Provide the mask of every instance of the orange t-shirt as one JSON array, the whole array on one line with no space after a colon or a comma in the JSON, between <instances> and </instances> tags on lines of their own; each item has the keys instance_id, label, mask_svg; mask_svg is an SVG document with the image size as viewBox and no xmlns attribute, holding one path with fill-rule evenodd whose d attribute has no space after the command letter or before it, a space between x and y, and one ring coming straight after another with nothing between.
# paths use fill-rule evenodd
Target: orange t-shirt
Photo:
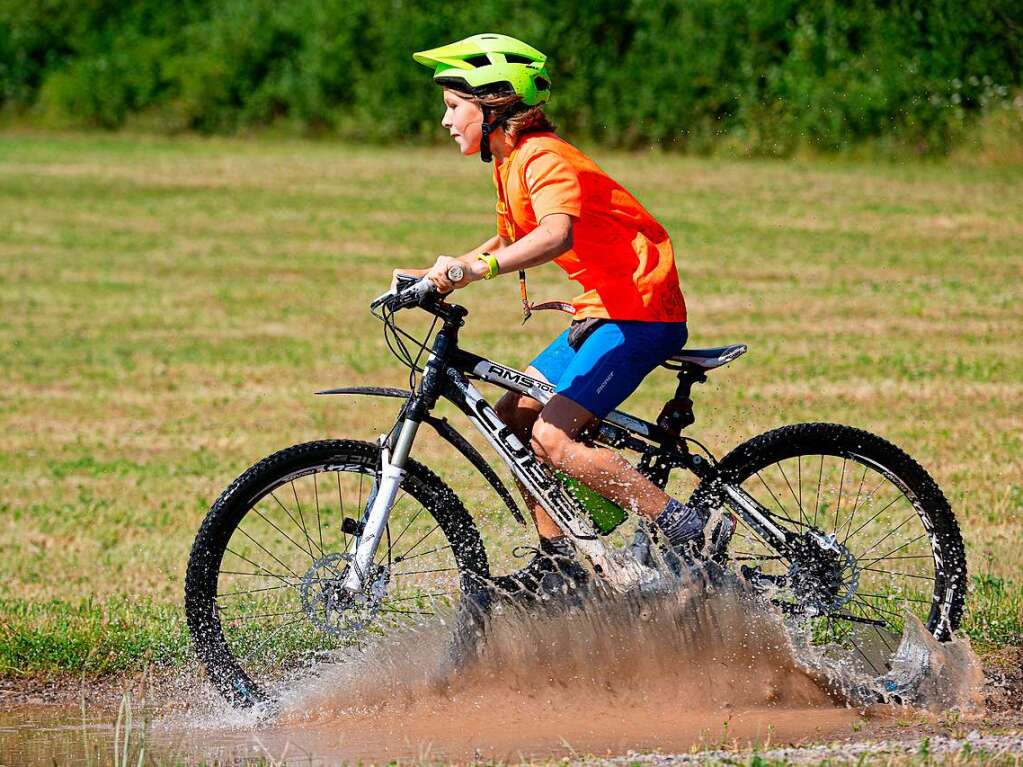
<instances>
[{"instance_id":1,"label":"orange t-shirt","mask_svg":"<svg viewBox=\"0 0 1023 767\"><path fill-rule=\"evenodd\" d=\"M686 321L686 310L675 263L672 244L666 231L632 195L600 169L588 156L553 133L530 133L522 137L510 155L495 170L494 180L498 191L498 233L506 239L517 240L534 230L545 215L563 213L573 216L573 247L553 261L583 287L584 292L572 300L576 319L595 317L623 320L660 321Z\"/></svg>"}]
</instances>

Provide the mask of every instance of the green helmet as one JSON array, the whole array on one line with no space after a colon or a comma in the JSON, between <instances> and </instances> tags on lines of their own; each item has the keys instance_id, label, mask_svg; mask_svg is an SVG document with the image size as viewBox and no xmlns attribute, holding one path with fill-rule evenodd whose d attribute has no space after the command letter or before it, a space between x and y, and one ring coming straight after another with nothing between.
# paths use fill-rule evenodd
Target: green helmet
<instances>
[{"instance_id":1,"label":"green helmet","mask_svg":"<svg viewBox=\"0 0 1023 767\"><path fill-rule=\"evenodd\" d=\"M440 85L481 95L496 92L509 87L529 106L541 104L550 99L550 79L545 66L546 55L523 42L505 35L485 33L472 36L451 44L413 54L414 61L434 68L434 81Z\"/></svg>"}]
</instances>

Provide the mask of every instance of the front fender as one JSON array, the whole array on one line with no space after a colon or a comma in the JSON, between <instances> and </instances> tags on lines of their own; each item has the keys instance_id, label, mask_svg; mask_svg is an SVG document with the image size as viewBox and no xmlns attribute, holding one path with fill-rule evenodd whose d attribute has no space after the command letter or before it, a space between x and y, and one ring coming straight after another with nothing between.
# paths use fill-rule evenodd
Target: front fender
<instances>
[{"instance_id":1,"label":"front fender","mask_svg":"<svg viewBox=\"0 0 1023 767\"><path fill-rule=\"evenodd\" d=\"M462 436L447 420L428 415L425 419L436 431L479 471L493 488L515 518L521 525L526 526L526 521L510 492L477 449ZM316 392L317 395L360 395L407 399L413 395L410 390L389 387L355 386L353 387L340 387Z\"/></svg>"}]
</instances>

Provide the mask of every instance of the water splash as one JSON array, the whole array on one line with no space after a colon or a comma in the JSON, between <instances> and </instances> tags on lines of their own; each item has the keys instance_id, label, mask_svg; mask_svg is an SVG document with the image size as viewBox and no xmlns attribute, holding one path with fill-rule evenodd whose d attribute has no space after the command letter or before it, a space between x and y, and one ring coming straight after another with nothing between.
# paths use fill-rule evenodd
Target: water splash
<instances>
[{"instance_id":1,"label":"water splash","mask_svg":"<svg viewBox=\"0 0 1023 767\"><path fill-rule=\"evenodd\" d=\"M786 619L739 577L716 571L664 592L627 596L603 594L544 607L506 601L496 608L477 660L453 669L448 662L453 620L425 624L348 651L279 690L279 706L272 722L238 712L206 718L205 730L224 744L258 739L259 748L278 756L285 747L339 760L466 759L547 756L572 751L606 753L645 748L682 751L694 746L784 738L791 740L848 733L860 707L884 699L935 710L974 705L982 678L978 661L963 640L939 645L912 616L907 616L904 636L880 635L872 626L853 636L860 653L813 645L808 630ZM897 646L893 666L888 672L883 663Z\"/></svg>"}]
</instances>

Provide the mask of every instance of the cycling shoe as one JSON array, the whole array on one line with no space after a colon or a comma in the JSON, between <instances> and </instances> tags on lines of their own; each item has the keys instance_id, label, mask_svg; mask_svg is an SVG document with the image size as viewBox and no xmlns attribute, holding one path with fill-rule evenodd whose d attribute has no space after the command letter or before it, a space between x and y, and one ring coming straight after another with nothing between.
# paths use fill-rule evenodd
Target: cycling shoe
<instances>
[{"instance_id":1,"label":"cycling shoe","mask_svg":"<svg viewBox=\"0 0 1023 767\"><path fill-rule=\"evenodd\" d=\"M591 576L575 557L573 549L567 539L560 538L551 540L543 539L539 548L523 546L517 547L512 553L517 557L524 557L532 553L533 557L526 565L513 573L491 579L492 590L498 599L517 601L545 601L576 596L590 584Z\"/></svg>"}]
</instances>

